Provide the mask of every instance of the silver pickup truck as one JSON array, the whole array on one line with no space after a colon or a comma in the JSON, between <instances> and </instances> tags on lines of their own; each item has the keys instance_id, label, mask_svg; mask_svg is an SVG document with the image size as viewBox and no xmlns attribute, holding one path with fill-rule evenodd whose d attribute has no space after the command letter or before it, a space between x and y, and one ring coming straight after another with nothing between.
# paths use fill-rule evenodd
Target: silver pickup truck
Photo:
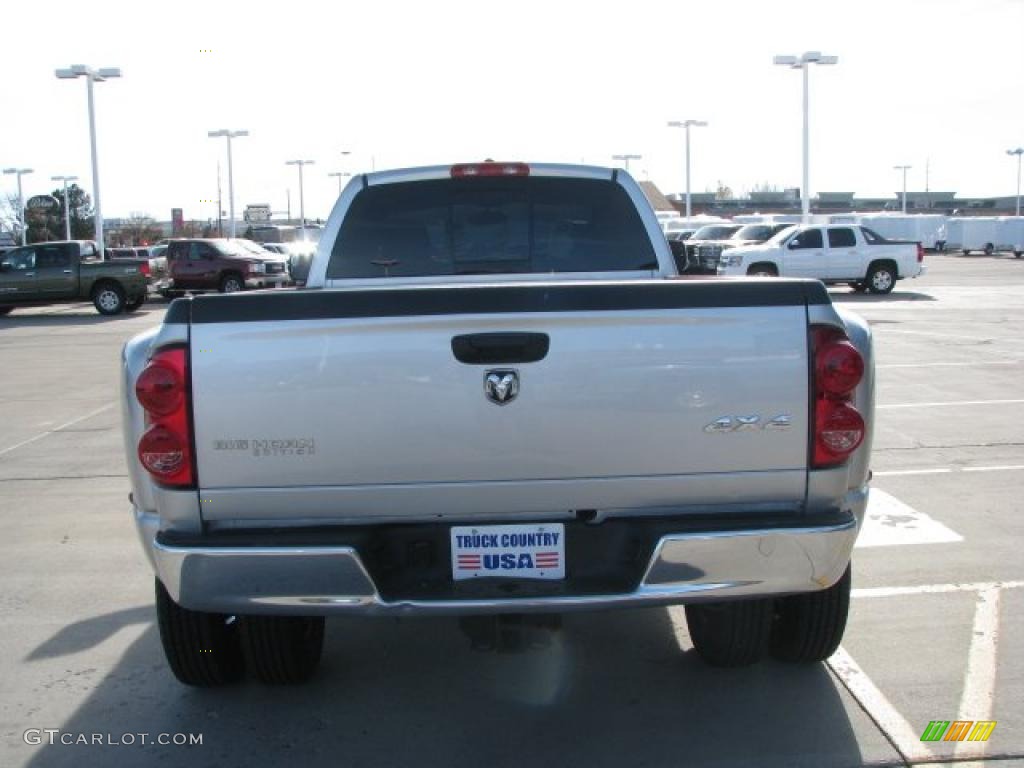
<instances>
[{"instance_id":1,"label":"silver pickup truck","mask_svg":"<svg viewBox=\"0 0 1024 768\"><path fill-rule=\"evenodd\" d=\"M134 520L155 574L160 636L171 670L186 685L216 685L240 678L244 659L258 678L270 683L297 683L314 673L323 645L324 617L335 615L471 616L473 621L578 610L684 604L693 645L710 664L749 665L769 652L779 659L810 663L829 656L843 636L849 599L851 551L867 504L873 397L871 338L865 322L833 306L823 285L811 279L679 278L670 250L637 183L620 169L492 162L376 173L356 177L341 195L326 226L305 290L193 297L172 302L161 326L133 338L124 348L122 407Z\"/></svg>"}]
</instances>

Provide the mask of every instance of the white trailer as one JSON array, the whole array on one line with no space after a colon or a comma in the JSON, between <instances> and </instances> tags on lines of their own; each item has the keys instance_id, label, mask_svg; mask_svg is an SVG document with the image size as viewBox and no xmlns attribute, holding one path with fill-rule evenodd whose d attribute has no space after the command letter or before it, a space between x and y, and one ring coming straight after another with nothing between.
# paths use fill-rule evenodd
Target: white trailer
<instances>
[{"instance_id":1,"label":"white trailer","mask_svg":"<svg viewBox=\"0 0 1024 768\"><path fill-rule=\"evenodd\" d=\"M663 232L667 234L682 231L694 231L705 225L718 224L728 224L732 223L729 219L703 214L699 214L688 218L681 216L671 218L664 218L659 221Z\"/></svg>"},{"instance_id":2,"label":"white trailer","mask_svg":"<svg viewBox=\"0 0 1024 768\"><path fill-rule=\"evenodd\" d=\"M961 250L964 255L978 251L991 255L996 252L1012 252L1017 258L1024 254L1024 218L1010 217L951 217L947 223L947 249L952 250Z\"/></svg>"},{"instance_id":3,"label":"white trailer","mask_svg":"<svg viewBox=\"0 0 1024 768\"><path fill-rule=\"evenodd\" d=\"M926 250L943 250L947 240L947 216L940 214L862 213L844 213L816 216L817 223L826 224L852 224L867 227L888 239L920 242Z\"/></svg>"},{"instance_id":4,"label":"white trailer","mask_svg":"<svg viewBox=\"0 0 1024 768\"><path fill-rule=\"evenodd\" d=\"M738 224L798 224L802 222L802 216L799 214L743 214L732 217L732 222Z\"/></svg>"}]
</instances>

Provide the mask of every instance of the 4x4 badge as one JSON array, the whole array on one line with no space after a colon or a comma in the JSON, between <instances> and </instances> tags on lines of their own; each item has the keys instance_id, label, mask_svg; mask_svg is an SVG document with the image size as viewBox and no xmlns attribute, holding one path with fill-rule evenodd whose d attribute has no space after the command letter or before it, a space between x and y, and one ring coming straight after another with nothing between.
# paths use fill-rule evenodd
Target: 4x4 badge
<instances>
[{"instance_id":1,"label":"4x4 badge","mask_svg":"<svg viewBox=\"0 0 1024 768\"><path fill-rule=\"evenodd\" d=\"M517 397L519 390L519 376L516 370L490 370L485 373L484 382L484 389L486 397L491 401L499 405L506 405Z\"/></svg>"}]
</instances>

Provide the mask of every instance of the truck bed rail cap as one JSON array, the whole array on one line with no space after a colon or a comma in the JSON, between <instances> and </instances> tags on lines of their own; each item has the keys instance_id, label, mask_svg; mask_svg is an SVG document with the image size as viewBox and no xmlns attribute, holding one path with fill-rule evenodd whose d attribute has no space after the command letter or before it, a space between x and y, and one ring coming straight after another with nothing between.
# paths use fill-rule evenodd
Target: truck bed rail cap
<instances>
[{"instance_id":1,"label":"truck bed rail cap","mask_svg":"<svg viewBox=\"0 0 1024 768\"><path fill-rule=\"evenodd\" d=\"M367 289L328 289L316 291L202 296L185 303L173 302L164 322L223 323L356 318L605 311L688 309L830 305L830 300L824 287L819 281L774 279L758 280L652 280L620 282L579 282L507 283Z\"/></svg>"}]
</instances>

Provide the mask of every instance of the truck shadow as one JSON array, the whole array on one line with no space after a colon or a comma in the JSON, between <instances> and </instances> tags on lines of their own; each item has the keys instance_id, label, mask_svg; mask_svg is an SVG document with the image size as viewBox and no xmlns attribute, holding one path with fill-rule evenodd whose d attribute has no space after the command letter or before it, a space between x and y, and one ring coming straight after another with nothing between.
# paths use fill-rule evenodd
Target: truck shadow
<instances>
[{"instance_id":1,"label":"truck shadow","mask_svg":"<svg viewBox=\"0 0 1024 768\"><path fill-rule=\"evenodd\" d=\"M167 302L156 301L147 303L133 312L110 316L101 315L90 305L84 305L70 309L62 308L56 311L32 312L28 309L16 309L10 314L0 317L0 331L11 328L23 328L65 326L100 325L123 322L151 315L152 322L159 322L167 307Z\"/></svg>"},{"instance_id":2,"label":"truck shadow","mask_svg":"<svg viewBox=\"0 0 1024 768\"><path fill-rule=\"evenodd\" d=\"M897 288L891 293L882 295L867 293L858 293L850 291L838 291L834 290L829 292L832 301L840 303L862 304L924 301L931 302L938 300L932 295L913 291L902 291Z\"/></svg>"},{"instance_id":3,"label":"truck shadow","mask_svg":"<svg viewBox=\"0 0 1024 768\"><path fill-rule=\"evenodd\" d=\"M128 649L79 709L59 727L67 734L202 733L202 746L39 746L28 765L39 768L149 764L204 766L270 766L300 764L453 766L460 764L559 766L800 765L861 765L861 753L837 686L824 665L802 667L765 663L743 670L717 670L706 667L690 648L685 631L676 631L682 609L645 609L569 616L547 646L505 653L471 651L455 619L330 619L322 669L310 684L293 688L268 687L249 682L223 689L199 690L180 686L165 667L156 629L151 625ZM65 646L69 653L83 645L71 635L66 642L48 641L32 658ZM137 620L140 609L130 609L114 623Z\"/></svg>"}]
</instances>

